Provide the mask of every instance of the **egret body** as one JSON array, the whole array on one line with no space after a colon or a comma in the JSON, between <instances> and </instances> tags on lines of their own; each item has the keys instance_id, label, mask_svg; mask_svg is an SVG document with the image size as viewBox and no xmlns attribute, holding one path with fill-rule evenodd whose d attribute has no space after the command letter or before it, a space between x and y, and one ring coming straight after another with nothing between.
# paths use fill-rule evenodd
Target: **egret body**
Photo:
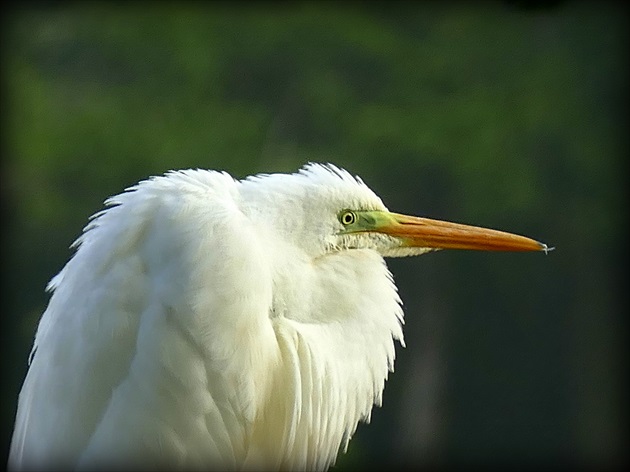
<instances>
[{"instance_id":1,"label":"egret body","mask_svg":"<svg viewBox=\"0 0 630 472\"><path fill-rule=\"evenodd\" d=\"M369 420L372 407L380 404L385 381L393 367L396 341L403 343L401 300L383 258L416 255L442 248L494 250L547 250L546 246L528 238L501 232L391 213L363 181L331 165L309 164L295 174L258 175L239 181L222 172L195 170L174 172L142 182L107 201L107 209L95 215L75 244L77 252L48 286L52 295L37 330L29 368L20 396L9 460L10 469L248 469L326 469L346 447L360 420Z\"/></svg>"}]
</instances>

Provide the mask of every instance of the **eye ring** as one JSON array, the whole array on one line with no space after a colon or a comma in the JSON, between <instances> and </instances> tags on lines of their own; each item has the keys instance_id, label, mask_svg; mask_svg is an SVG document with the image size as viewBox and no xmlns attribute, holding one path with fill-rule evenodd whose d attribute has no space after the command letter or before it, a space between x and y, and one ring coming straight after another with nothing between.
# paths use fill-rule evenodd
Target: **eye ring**
<instances>
[{"instance_id":1,"label":"eye ring","mask_svg":"<svg viewBox=\"0 0 630 472\"><path fill-rule=\"evenodd\" d=\"M346 210L341 213L339 217L339 221L345 226L347 226L355 223L357 218L356 219L356 214L352 211Z\"/></svg>"}]
</instances>

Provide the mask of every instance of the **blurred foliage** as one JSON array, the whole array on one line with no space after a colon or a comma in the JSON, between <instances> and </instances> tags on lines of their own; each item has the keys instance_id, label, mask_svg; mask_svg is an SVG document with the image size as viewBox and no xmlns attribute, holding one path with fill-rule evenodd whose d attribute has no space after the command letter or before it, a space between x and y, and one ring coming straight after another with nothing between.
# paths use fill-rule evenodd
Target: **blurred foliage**
<instances>
[{"instance_id":1,"label":"blurred foliage","mask_svg":"<svg viewBox=\"0 0 630 472\"><path fill-rule=\"evenodd\" d=\"M559 2L549 8L529 9L516 2L271 3L55 2L13 5L2 18L2 205L3 215L2 274L3 343L2 444L8 448L16 402L36 324L48 300L42 288L72 254L68 247L104 199L141 179L175 168L198 167L226 170L238 178L257 172L292 171L308 161L330 161L359 174L394 210L522 232L559 247L552 255L446 253L425 256L418 261L390 261L407 311L406 344L386 389L383 408L374 410L372 425L360 427L347 455L340 456L339 470L405 463L443 466L488 464L609 466L627 458L625 328L626 184L623 161L627 149L628 17L617 4Z\"/></svg>"}]
</instances>

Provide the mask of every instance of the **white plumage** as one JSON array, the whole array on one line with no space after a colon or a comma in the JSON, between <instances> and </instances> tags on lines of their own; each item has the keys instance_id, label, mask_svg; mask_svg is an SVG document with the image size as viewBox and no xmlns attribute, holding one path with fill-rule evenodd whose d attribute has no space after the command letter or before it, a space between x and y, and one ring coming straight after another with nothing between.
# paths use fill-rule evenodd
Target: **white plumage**
<instances>
[{"instance_id":1,"label":"white plumage","mask_svg":"<svg viewBox=\"0 0 630 472\"><path fill-rule=\"evenodd\" d=\"M30 367L21 392L9 460L11 469L271 469L327 469L345 447L360 421L368 419L373 404L380 404L385 381L395 359L394 341L403 342L401 303L382 256L419 254L440 247L464 247L435 242L424 233L421 241L401 219L392 230L395 217L362 181L333 166L310 164L295 174L260 175L239 181L222 172L199 170L174 172L142 182L107 201L108 208L95 215L75 244L77 253L47 287L53 293L37 330ZM527 238L511 236L510 247L482 247L480 242L468 243L472 249L547 249Z\"/></svg>"}]
</instances>

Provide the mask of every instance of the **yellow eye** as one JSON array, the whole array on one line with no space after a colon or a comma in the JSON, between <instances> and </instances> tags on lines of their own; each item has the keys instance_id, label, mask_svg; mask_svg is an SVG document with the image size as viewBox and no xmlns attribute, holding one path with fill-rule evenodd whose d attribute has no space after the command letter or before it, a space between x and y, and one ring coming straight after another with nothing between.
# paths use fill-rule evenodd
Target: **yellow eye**
<instances>
[{"instance_id":1,"label":"yellow eye","mask_svg":"<svg viewBox=\"0 0 630 472\"><path fill-rule=\"evenodd\" d=\"M354 212L346 210L341 213L339 217L340 222L345 226L351 225L352 224L356 222L356 215Z\"/></svg>"}]
</instances>

